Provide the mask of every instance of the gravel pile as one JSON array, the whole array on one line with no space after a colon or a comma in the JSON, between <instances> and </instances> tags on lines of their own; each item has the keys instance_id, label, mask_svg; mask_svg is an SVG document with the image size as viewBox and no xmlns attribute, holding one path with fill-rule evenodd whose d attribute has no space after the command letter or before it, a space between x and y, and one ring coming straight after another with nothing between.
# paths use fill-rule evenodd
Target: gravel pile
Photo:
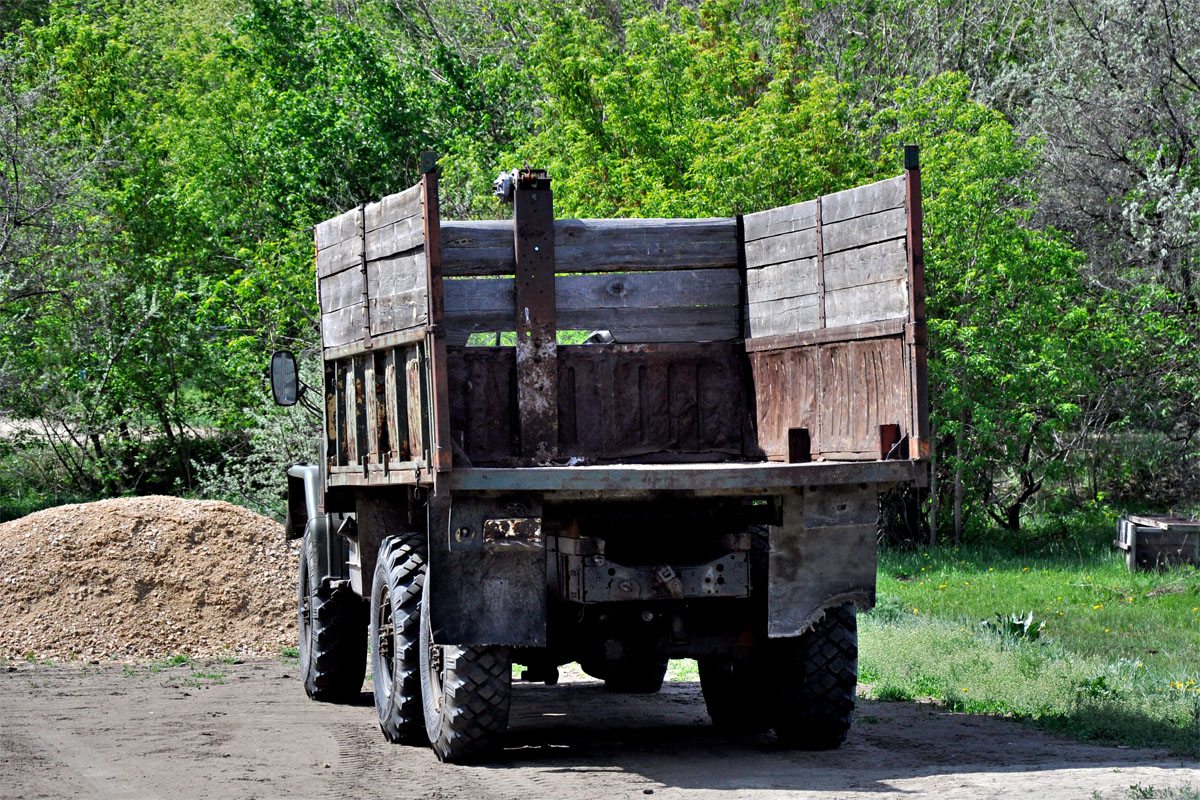
<instances>
[{"instance_id":1,"label":"gravel pile","mask_svg":"<svg viewBox=\"0 0 1200 800\"><path fill-rule=\"evenodd\" d=\"M281 524L230 503L152 496L118 499L52 508L0 525L0 656L129 660L181 654L208 656L267 654L296 643L295 590L297 543L284 541Z\"/></svg>"}]
</instances>

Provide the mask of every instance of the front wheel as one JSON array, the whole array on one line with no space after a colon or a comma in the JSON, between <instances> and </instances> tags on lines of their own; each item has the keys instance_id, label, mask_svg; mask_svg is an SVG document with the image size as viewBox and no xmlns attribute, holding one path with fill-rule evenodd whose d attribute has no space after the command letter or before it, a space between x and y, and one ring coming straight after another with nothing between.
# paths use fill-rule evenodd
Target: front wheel
<instances>
[{"instance_id":1,"label":"front wheel","mask_svg":"<svg viewBox=\"0 0 1200 800\"><path fill-rule=\"evenodd\" d=\"M298 602L299 665L306 692L311 699L324 702L347 703L359 699L365 677L366 665L367 623L364 602L348 588L327 589L321 586L316 566L317 558L314 548L313 535L311 531L304 534L299 561Z\"/></svg>"},{"instance_id":2,"label":"front wheel","mask_svg":"<svg viewBox=\"0 0 1200 800\"><path fill-rule=\"evenodd\" d=\"M445 762L464 761L478 756L497 745L500 738L507 730L511 696L511 655L508 647L440 645L434 644L431 632L428 593L421 603L420 649L421 665L421 691L427 736L437 757Z\"/></svg>"}]
</instances>

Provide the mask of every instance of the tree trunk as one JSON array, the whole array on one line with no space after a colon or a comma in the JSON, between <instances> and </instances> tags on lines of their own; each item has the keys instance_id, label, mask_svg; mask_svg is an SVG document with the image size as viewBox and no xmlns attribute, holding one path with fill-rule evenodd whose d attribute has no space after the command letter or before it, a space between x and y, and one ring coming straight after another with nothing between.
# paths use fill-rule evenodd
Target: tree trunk
<instances>
[{"instance_id":1,"label":"tree trunk","mask_svg":"<svg viewBox=\"0 0 1200 800\"><path fill-rule=\"evenodd\" d=\"M937 528L939 500L938 495L937 468L937 436L930 436L930 482L929 486L930 502L929 522L930 526L929 546L935 549L938 545L938 535Z\"/></svg>"},{"instance_id":2,"label":"tree trunk","mask_svg":"<svg viewBox=\"0 0 1200 800\"><path fill-rule=\"evenodd\" d=\"M963 530L963 458L966 416L966 407L962 406L959 413L959 425L956 437L956 457L954 487L954 505L953 509L954 523L954 546L961 546Z\"/></svg>"}]
</instances>

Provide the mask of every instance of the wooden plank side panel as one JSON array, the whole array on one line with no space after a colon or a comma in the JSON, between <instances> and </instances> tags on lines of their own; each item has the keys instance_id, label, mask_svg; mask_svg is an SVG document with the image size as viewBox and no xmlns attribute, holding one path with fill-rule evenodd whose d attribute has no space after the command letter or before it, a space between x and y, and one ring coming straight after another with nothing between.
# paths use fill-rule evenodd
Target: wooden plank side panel
<instances>
[{"instance_id":1,"label":"wooden plank side panel","mask_svg":"<svg viewBox=\"0 0 1200 800\"><path fill-rule=\"evenodd\" d=\"M409 252L423 246L423 218L417 214L366 233L366 253L368 261Z\"/></svg>"},{"instance_id":2,"label":"wooden plank side panel","mask_svg":"<svg viewBox=\"0 0 1200 800\"><path fill-rule=\"evenodd\" d=\"M359 225L360 215L358 206L339 215L317 224L314 231L315 242L318 251L323 250L347 240L359 236Z\"/></svg>"},{"instance_id":3,"label":"wooden plank side panel","mask_svg":"<svg viewBox=\"0 0 1200 800\"><path fill-rule=\"evenodd\" d=\"M820 349L819 430L813 454L862 454L877 457L879 445L879 425L899 423L903 435L907 435L907 375L905 369L902 337L823 345Z\"/></svg>"},{"instance_id":4,"label":"wooden plank side panel","mask_svg":"<svg viewBox=\"0 0 1200 800\"><path fill-rule=\"evenodd\" d=\"M390 450L390 459L406 461L411 457L408 445L407 412L406 394L400 390L404 386L403 375L403 351L398 348L390 348L384 355L384 407L386 434Z\"/></svg>"},{"instance_id":5,"label":"wooden plank side panel","mask_svg":"<svg viewBox=\"0 0 1200 800\"><path fill-rule=\"evenodd\" d=\"M737 337L738 275L732 268L664 273L628 273L617 275L571 275L558 277L555 288L558 328L565 330L609 330L619 342L682 342L727 340ZM447 335L511 330L513 311L513 281L507 278L454 279L444 282Z\"/></svg>"},{"instance_id":6,"label":"wooden plank side panel","mask_svg":"<svg viewBox=\"0 0 1200 800\"><path fill-rule=\"evenodd\" d=\"M744 237L747 242L774 236L816 228L817 200L809 200L791 205L744 215Z\"/></svg>"},{"instance_id":7,"label":"wooden plank side panel","mask_svg":"<svg viewBox=\"0 0 1200 800\"><path fill-rule=\"evenodd\" d=\"M512 420L515 364L513 348L483 348L447 347L449 404L451 436L474 466L494 465L514 456Z\"/></svg>"},{"instance_id":8,"label":"wooden plank side panel","mask_svg":"<svg viewBox=\"0 0 1200 800\"><path fill-rule=\"evenodd\" d=\"M687 269L713 269L737 266L736 220L731 218L681 219L555 220L555 270L560 273ZM444 274L449 277L506 275L515 273L512 224L504 221L470 222L446 221L442 227L442 238Z\"/></svg>"},{"instance_id":9,"label":"wooden plank side panel","mask_svg":"<svg viewBox=\"0 0 1200 800\"><path fill-rule=\"evenodd\" d=\"M757 338L789 334L820 328L819 303L819 296L815 293L797 297L788 297L749 304L746 331L747 338Z\"/></svg>"},{"instance_id":10,"label":"wooden plank side panel","mask_svg":"<svg viewBox=\"0 0 1200 800\"><path fill-rule=\"evenodd\" d=\"M747 242L745 247L746 268L751 268L815 257L818 251L818 242L817 231L815 225L811 228Z\"/></svg>"},{"instance_id":11,"label":"wooden plank side panel","mask_svg":"<svg viewBox=\"0 0 1200 800\"><path fill-rule=\"evenodd\" d=\"M824 261L826 292L874 283L902 280L907 279L907 251L905 239L900 238L866 246L859 249L827 254Z\"/></svg>"},{"instance_id":12,"label":"wooden plank side panel","mask_svg":"<svg viewBox=\"0 0 1200 800\"><path fill-rule=\"evenodd\" d=\"M806 428L815 450L818 431L817 400L818 390L817 347L756 352L750 354L750 366L755 395L755 413L759 447L770 461L786 461L788 456L788 431L793 428Z\"/></svg>"},{"instance_id":13,"label":"wooden plank side panel","mask_svg":"<svg viewBox=\"0 0 1200 800\"><path fill-rule=\"evenodd\" d=\"M362 337L365 319L365 307L361 301L333 312L322 314L321 320L322 338L322 343L325 348L337 347L359 341Z\"/></svg>"},{"instance_id":14,"label":"wooden plank side panel","mask_svg":"<svg viewBox=\"0 0 1200 800\"><path fill-rule=\"evenodd\" d=\"M362 252L362 239L356 235L317 252L317 273L319 278L323 278L343 270L359 266Z\"/></svg>"},{"instance_id":15,"label":"wooden plank side panel","mask_svg":"<svg viewBox=\"0 0 1200 800\"><path fill-rule=\"evenodd\" d=\"M870 323L880 321L905 318L908 313L908 294L906 277L900 277L890 281L850 287L826 293L826 319L829 327L836 327Z\"/></svg>"},{"instance_id":16,"label":"wooden plank side panel","mask_svg":"<svg viewBox=\"0 0 1200 800\"><path fill-rule=\"evenodd\" d=\"M824 251L827 255L841 251L904 237L907 223L907 216L903 207L849 219L839 222L823 224Z\"/></svg>"},{"instance_id":17,"label":"wooden plank side panel","mask_svg":"<svg viewBox=\"0 0 1200 800\"><path fill-rule=\"evenodd\" d=\"M404 219L421 216L421 185L417 184L401 192L390 195L374 203L367 204L364 210L365 226L368 232L381 228Z\"/></svg>"},{"instance_id":18,"label":"wooden plank side panel","mask_svg":"<svg viewBox=\"0 0 1200 800\"><path fill-rule=\"evenodd\" d=\"M746 288L748 302L752 304L788 297L794 297L817 293L817 263L815 258L803 258L746 270Z\"/></svg>"},{"instance_id":19,"label":"wooden plank side panel","mask_svg":"<svg viewBox=\"0 0 1200 800\"><path fill-rule=\"evenodd\" d=\"M903 175L821 197L823 224L831 224L854 218L878 213L903 207L905 200L905 177Z\"/></svg>"},{"instance_id":20,"label":"wooden plank side panel","mask_svg":"<svg viewBox=\"0 0 1200 800\"><path fill-rule=\"evenodd\" d=\"M421 346L413 346L404 349L404 384L406 415L406 422L408 429L408 440L412 459L420 461L427 460L426 443L424 433L426 412L422 392Z\"/></svg>"},{"instance_id":21,"label":"wooden plank side panel","mask_svg":"<svg viewBox=\"0 0 1200 800\"><path fill-rule=\"evenodd\" d=\"M361 303L363 294L364 286L363 274L356 261L354 267L318 279L320 283L319 294L320 305L322 314L331 313L350 306Z\"/></svg>"}]
</instances>

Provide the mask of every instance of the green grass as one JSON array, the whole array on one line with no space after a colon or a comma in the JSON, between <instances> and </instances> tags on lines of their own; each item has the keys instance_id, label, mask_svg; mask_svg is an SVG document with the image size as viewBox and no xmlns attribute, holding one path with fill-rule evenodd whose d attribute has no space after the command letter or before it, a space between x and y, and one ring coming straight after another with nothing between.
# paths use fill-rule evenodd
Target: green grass
<instances>
[{"instance_id":1,"label":"green grass","mask_svg":"<svg viewBox=\"0 0 1200 800\"><path fill-rule=\"evenodd\" d=\"M981 545L935 551L881 552L876 611L860 617L860 679L871 686L869 695L882 699L932 698L960 711L1006 715L1035 722L1048 729L1108 743L1167 747L1177 753L1200 757L1200 572L1191 566L1162 572L1130 573L1100 533L1072 541L992 547ZM1033 630L1046 623L1036 641L996 632L996 615L1033 612Z\"/></svg>"}]
</instances>

